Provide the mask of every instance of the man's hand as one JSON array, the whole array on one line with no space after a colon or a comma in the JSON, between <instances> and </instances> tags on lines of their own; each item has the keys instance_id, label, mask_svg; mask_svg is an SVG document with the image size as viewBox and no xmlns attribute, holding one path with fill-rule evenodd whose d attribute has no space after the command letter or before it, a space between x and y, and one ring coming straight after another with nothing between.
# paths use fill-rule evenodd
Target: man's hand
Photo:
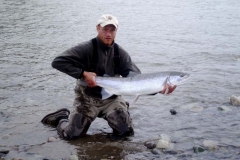
<instances>
[{"instance_id":1,"label":"man's hand","mask_svg":"<svg viewBox=\"0 0 240 160\"><path fill-rule=\"evenodd\" d=\"M88 72L84 71L83 74L83 78L89 87L93 87L97 86L95 78L96 76L96 74L92 72Z\"/></svg>"},{"instance_id":2,"label":"man's hand","mask_svg":"<svg viewBox=\"0 0 240 160\"><path fill-rule=\"evenodd\" d=\"M159 93L164 94L170 94L175 90L177 86L175 85L171 86L173 85L167 84L163 87L165 88Z\"/></svg>"}]
</instances>

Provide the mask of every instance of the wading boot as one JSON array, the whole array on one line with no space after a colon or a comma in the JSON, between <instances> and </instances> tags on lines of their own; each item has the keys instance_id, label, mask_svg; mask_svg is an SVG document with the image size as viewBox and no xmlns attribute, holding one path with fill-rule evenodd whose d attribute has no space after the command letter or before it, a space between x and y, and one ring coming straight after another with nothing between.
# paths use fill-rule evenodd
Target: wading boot
<instances>
[{"instance_id":1,"label":"wading boot","mask_svg":"<svg viewBox=\"0 0 240 160\"><path fill-rule=\"evenodd\" d=\"M57 126L60 120L63 119L68 119L69 115L70 115L70 111L68 109L64 108L59 110L58 110L55 112L49 114L44 117L41 121L43 124L54 125L52 126Z\"/></svg>"},{"instance_id":2,"label":"wading boot","mask_svg":"<svg viewBox=\"0 0 240 160\"><path fill-rule=\"evenodd\" d=\"M61 138L66 139L70 139L68 135L64 132L64 129L68 126L69 122L69 120L67 119L61 119L58 124L57 127L57 131Z\"/></svg>"},{"instance_id":3,"label":"wading boot","mask_svg":"<svg viewBox=\"0 0 240 160\"><path fill-rule=\"evenodd\" d=\"M69 139L73 139L84 136L87 132L91 124L91 119L86 116L80 113L73 113L70 118L70 120L64 119L60 120L58 126L57 124L57 128L58 134L62 137L60 138Z\"/></svg>"}]
</instances>

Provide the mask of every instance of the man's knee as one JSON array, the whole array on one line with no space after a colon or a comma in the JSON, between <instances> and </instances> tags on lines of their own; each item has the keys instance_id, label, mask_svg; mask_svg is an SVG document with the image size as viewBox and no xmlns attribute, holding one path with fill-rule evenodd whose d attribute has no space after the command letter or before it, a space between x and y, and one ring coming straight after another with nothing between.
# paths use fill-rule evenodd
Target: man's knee
<instances>
[{"instance_id":1,"label":"man's knee","mask_svg":"<svg viewBox=\"0 0 240 160\"><path fill-rule=\"evenodd\" d=\"M75 114L71 115L70 120L64 120L60 121L57 127L58 132L62 138L69 139L71 139L84 136L87 132L90 126L91 122L90 118L82 114L78 113L73 113Z\"/></svg>"},{"instance_id":2,"label":"man's knee","mask_svg":"<svg viewBox=\"0 0 240 160\"><path fill-rule=\"evenodd\" d=\"M132 123L132 119L131 119L129 114L128 111L124 111L124 110L120 108L118 109L117 109L113 112L109 114L106 118L106 119L108 122L109 126L113 129L113 133L120 136L126 136L133 135L134 133Z\"/></svg>"}]
</instances>

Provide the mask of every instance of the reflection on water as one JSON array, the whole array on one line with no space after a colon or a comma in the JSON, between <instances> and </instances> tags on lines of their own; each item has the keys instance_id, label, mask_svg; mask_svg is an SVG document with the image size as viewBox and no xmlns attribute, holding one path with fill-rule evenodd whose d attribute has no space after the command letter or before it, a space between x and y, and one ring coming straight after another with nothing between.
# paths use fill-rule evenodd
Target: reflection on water
<instances>
[{"instance_id":1,"label":"reflection on water","mask_svg":"<svg viewBox=\"0 0 240 160\"><path fill-rule=\"evenodd\" d=\"M0 150L9 150L6 158L39 159L68 159L70 155L77 155L83 159L194 159L237 159L240 154L240 137L239 132L240 128L239 107L233 106L229 103L229 97L233 95L240 96L240 63L239 58L240 30L240 14L238 10L240 4L237 0L225 1L216 0L212 1L192 1L188 0L183 2L153 0L149 3L134 1L89 2L80 0L64 1L31 0L27 1L2 0L0 8L1 17L0 30L1 37L0 42L1 51L0 58L0 69L1 73L0 86ZM105 13L111 13L118 17L120 24L116 41L128 51L143 73L150 72L171 70L184 71L191 74L191 79L185 84L179 86L173 94L169 96L160 95L140 97L136 103L129 106L134 125L135 135L126 139L118 140L109 138L107 133L112 133L107 123L102 119L97 119L91 126L85 138L71 141L64 141L59 139L55 128L42 125L39 121L48 113L64 107L71 109L74 95L73 90L76 80L51 68L51 62L53 58L68 48L96 36L95 25L98 18ZM156 142L160 134L166 134L170 136L175 147L170 151L162 151L160 155L154 154L143 145L146 140ZM205 140L211 140L219 143L216 150L197 154L193 152L193 147L202 146ZM48 137L57 137L57 141L48 143ZM228 107L229 111L220 111L218 107ZM172 116L169 109L175 109L178 113ZM135 97L125 97L127 101L132 101Z\"/></svg>"}]
</instances>

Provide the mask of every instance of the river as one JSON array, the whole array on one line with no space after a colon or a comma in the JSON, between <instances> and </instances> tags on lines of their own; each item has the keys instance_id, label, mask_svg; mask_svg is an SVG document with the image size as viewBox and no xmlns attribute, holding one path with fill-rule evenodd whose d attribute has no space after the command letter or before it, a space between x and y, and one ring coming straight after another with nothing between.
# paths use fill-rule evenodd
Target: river
<instances>
[{"instance_id":1,"label":"river","mask_svg":"<svg viewBox=\"0 0 240 160\"><path fill-rule=\"evenodd\" d=\"M124 159L128 160L137 159L141 160L158 159L240 159L240 107L231 105L229 98L233 95L240 96L240 0L187 0L179 1L175 0L129 1L120 0L106 1L102 0L96 1L71 0L67 1L49 0L0 0L0 35L0 73L0 151L6 150L5 159L68 159L72 154L82 159ZM116 42L128 51L134 61L143 73L162 71L181 71L190 73L192 78L186 83L177 87L173 94L167 96L162 94L140 97L136 103L130 105L130 113L133 120L135 135L122 140L109 139L106 133L111 133L111 129L103 119L96 119L91 125L86 137L77 140L67 141L59 139L55 128L43 125L40 121L47 114L61 108L67 108L71 110L74 97L75 80L51 67L52 60L63 51L79 43L90 39L96 36L96 23L99 17L107 12L118 17L119 25ZM156 142L161 134L169 135L174 146L170 151L162 151L158 154L154 154L151 150L145 147L144 142L149 141ZM193 147L202 146L205 140L214 141L218 144L214 150L206 150L200 153L194 153ZM48 143L48 137L57 137L56 141ZM177 115L171 115L169 109L176 109ZM135 97L123 97L130 102ZM225 111L219 110L219 107L228 107Z\"/></svg>"}]
</instances>

